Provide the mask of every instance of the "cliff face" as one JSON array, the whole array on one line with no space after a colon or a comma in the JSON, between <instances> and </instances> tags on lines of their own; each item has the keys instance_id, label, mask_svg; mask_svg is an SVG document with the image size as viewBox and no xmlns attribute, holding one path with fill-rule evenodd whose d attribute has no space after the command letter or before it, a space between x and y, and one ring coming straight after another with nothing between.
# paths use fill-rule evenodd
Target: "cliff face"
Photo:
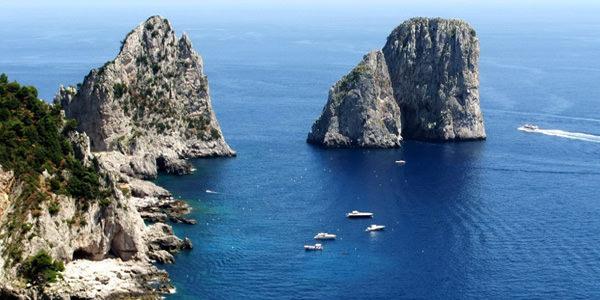
<instances>
[{"instance_id":1,"label":"cliff face","mask_svg":"<svg viewBox=\"0 0 600 300\"><path fill-rule=\"evenodd\" d=\"M395 97L402 111L403 121L403 137L412 139L433 140L457 140L482 139L486 137L479 101L479 80L478 76L479 42L474 29L466 22L459 20L416 18L405 22L396 28L390 35L383 49L389 69Z\"/></svg>"},{"instance_id":2,"label":"cliff face","mask_svg":"<svg viewBox=\"0 0 600 300\"><path fill-rule=\"evenodd\" d=\"M190 39L185 34L178 39L167 20L155 15L131 31L124 40L120 52L114 60L108 62L101 68L92 70L78 88L61 88L55 99L63 105L67 117L78 120L78 129L88 134L93 151L118 151L132 157L131 170L143 177L154 177L156 173L156 159L167 162L166 170L181 173L189 172L189 166L178 159L211 156L230 156L236 154L225 141L212 108L207 77L203 74L203 63L201 57L193 50Z\"/></svg>"},{"instance_id":3,"label":"cliff face","mask_svg":"<svg viewBox=\"0 0 600 300\"><path fill-rule=\"evenodd\" d=\"M393 93L384 57L382 51L375 51L366 55L356 68L338 82L330 89L329 98L321 116L314 124L308 138L308 142L331 147L398 147L401 140L400 134L401 126L400 110L393 97Z\"/></svg>"},{"instance_id":4,"label":"cliff face","mask_svg":"<svg viewBox=\"0 0 600 300\"><path fill-rule=\"evenodd\" d=\"M479 80L478 76L479 42L474 29L464 21L439 19L415 18L401 24L390 35L382 51L370 53L353 71L332 88L328 101L321 116L314 124L307 141L329 147L351 146L366 147L397 147L401 138L435 141L486 139L479 98ZM385 60L373 65L364 76L354 76L367 65L369 60L376 61L375 57ZM355 77L354 85L342 84Z\"/></svg>"}]
</instances>

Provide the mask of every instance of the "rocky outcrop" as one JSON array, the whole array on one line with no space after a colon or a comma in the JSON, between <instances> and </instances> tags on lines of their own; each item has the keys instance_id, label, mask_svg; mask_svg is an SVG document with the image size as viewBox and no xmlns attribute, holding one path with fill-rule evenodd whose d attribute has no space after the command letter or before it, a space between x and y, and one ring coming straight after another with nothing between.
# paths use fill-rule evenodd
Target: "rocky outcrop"
<instances>
[{"instance_id":1,"label":"rocky outcrop","mask_svg":"<svg viewBox=\"0 0 600 300\"><path fill-rule=\"evenodd\" d=\"M402 111L403 123L403 138L440 141L482 139L486 137L479 99L479 41L473 28L467 23L461 20L417 18L405 22L396 28L390 35L383 49L389 69L395 97Z\"/></svg>"},{"instance_id":2,"label":"rocky outcrop","mask_svg":"<svg viewBox=\"0 0 600 300\"><path fill-rule=\"evenodd\" d=\"M330 90L329 99L320 117L313 126L307 141L328 147L396 147L402 138L432 141L450 141L482 139L486 137L482 113L480 108L478 63L479 57L479 41L473 28L466 22L458 20L415 18L402 23L391 33L383 50L369 53L358 66ZM384 62L379 62L383 56Z\"/></svg>"},{"instance_id":3,"label":"rocky outcrop","mask_svg":"<svg viewBox=\"0 0 600 300\"><path fill-rule=\"evenodd\" d=\"M212 108L207 77L204 73L202 59L194 50L188 36L177 37L166 19L155 15L131 31L125 38L118 56L100 68L92 70L77 89L70 87L60 89L54 101L62 103L67 117L78 120L78 129L86 133L90 138L93 151L117 151L128 156L127 163L123 165L124 171L142 178L154 178L158 170L180 174L191 172L191 165L182 159L209 156L230 156L236 154L226 143Z\"/></svg>"},{"instance_id":4,"label":"rocky outcrop","mask_svg":"<svg viewBox=\"0 0 600 300\"><path fill-rule=\"evenodd\" d=\"M191 249L191 242L187 239L180 239L175 236L170 226L162 223L146 226L139 211L139 199L130 195L171 199L169 192L151 183L132 178L130 183L123 183L124 175L110 169L90 151L89 138L83 133L69 135L76 156L83 160L94 161L104 179L103 183L111 193L101 201L86 200L84 209L80 199L49 193L50 199L40 203L38 208L25 214L18 230L24 232L27 243L14 248L14 243L19 243L14 234L14 215L20 215L18 200L23 187L12 171L4 171L0 165L0 240L0 296L33 299L44 297L67 299L74 297L81 299L112 299L120 297L144 297L148 299L159 299L161 294L170 293L173 289L167 274L152 265L153 261L171 264L174 260L172 254L185 249ZM55 259L66 263L66 268L58 282L36 287L27 285L20 279L18 266L6 261L12 249L19 249L19 257L30 257L42 250L46 251ZM178 205L178 212L182 215L189 211L189 207L184 203ZM50 178L41 178L41 187Z\"/></svg>"},{"instance_id":5,"label":"rocky outcrop","mask_svg":"<svg viewBox=\"0 0 600 300\"><path fill-rule=\"evenodd\" d=\"M357 67L339 81L330 89L328 101L320 117L314 124L308 138L308 142L329 147L394 147L399 146L401 139L401 121L400 110L393 96L393 92L385 60L382 51L375 51L366 55Z\"/></svg>"}]
</instances>

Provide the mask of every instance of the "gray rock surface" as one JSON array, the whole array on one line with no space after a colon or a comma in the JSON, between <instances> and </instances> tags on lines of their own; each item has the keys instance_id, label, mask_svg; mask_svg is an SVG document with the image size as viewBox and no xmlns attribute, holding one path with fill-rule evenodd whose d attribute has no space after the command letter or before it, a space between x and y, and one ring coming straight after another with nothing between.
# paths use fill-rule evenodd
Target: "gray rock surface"
<instances>
[{"instance_id":1,"label":"gray rock surface","mask_svg":"<svg viewBox=\"0 0 600 300\"><path fill-rule=\"evenodd\" d=\"M330 89L329 97L321 116L314 124L308 138L308 142L329 147L396 147L400 145L401 137L401 119L400 110L394 98L385 60L382 51L374 51L364 56L361 62L347 75L340 80Z\"/></svg>"},{"instance_id":2,"label":"gray rock surface","mask_svg":"<svg viewBox=\"0 0 600 300\"><path fill-rule=\"evenodd\" d=\"M383 50L389 69L395 97L402 111L403 123L403 137L409 139L432 140L437 141L482 139L486 137L482 113L480 108L478 63L480 49L475 30L465 21L444 19L414 18L403 23L391 33Z\"/></svg>"},{"instance_id":3,"label":"gray rock surface","mask_svg":"<svg viewBox=\"0 0 600 300\"><path fill-rule=\"evenodd\" d=\"M148 208L161 209L183 220L188 220L182 217L190 208L182 201L172 199L169 192L149 182L129 177L115 170L115 161L106 159L90 151L89 139L84 132L69 136L77 157L90 163L94 161L103 179L102 184L112 194L102 201L87 199L87 209L81 210L81 201L64 195L50 194L50 199L39 204L39 208L24 215L23 225L28 229L26 243L19 247L20 257L27 258L44 249L55 259L65 262L67 267L59 281L39 289L27 286L18 275L18 265L10 265L6 255L6 249L15 242L9 233L11 220L20 206L16 200L22 192L22 185L11 170L0 169L0 255L0 297L21 297L25 299L36 299L46 297L54 299L68 299L75 296L84 299L112 299L120 297L143 297L147 299L160 299L162 294L171 292L172 287L166 273L153 266L151 262L161 256L166 264L174 261L172 253L191 248L191 242L187 239L180 239L175 236L170 226L160 223L146 226L141 216L140 199L145 199ZM125 155L115 152L100 152L125 159ZM59 207L58 211L51 212L50 205ZM41 180L48 181L50 175L43 175ZM145 198L131 197L131 193ZM156 199L157 206L148 199ZM164 255L165 250L171 257ZM41 186L48 185L42 181Z\"/></svg>"},{"instance_id":4,"label":"gray rock surface","mask_svg":"<svg viewBox=\"0 0 600 300\"><path fill-rule=\"evenodd\" d=\"M343 78L330 90L329 97L322 114L312 127L308 137L308 142L330 147L397 147L402 138L432 141L469 140L486 138L483 116L480 108L478 63L479 57L479 41L473 28L466 22L458 20L415 18L402 23L391 33L383 50L369 53L351 73Z\"/></svg>"},{"instance_id":5,"label":"gray rock surface","mask_svg":"<svg viewBox=\"0 0 600 300\"><path fill-rule=\"evenodd\" d=\"M189 164L180 159L211 156L230 156L236 154L226 143L212 108L207 77L203 71L203 61L195 51L187 34L178 39L168 21L158 16L153 16L132 30L125 38L118 56L100 68L91 71L78 89L61 87L55 99L63 106L67 117L78 120L78 130L85 132L90 138L93 151L118 151L131 157L131 164L127 170L145 178L156 177L156 161L159 157L168 158L162 161L175 164L163 169L179 174L187 172Z\"/></svg>"}]
</instances>

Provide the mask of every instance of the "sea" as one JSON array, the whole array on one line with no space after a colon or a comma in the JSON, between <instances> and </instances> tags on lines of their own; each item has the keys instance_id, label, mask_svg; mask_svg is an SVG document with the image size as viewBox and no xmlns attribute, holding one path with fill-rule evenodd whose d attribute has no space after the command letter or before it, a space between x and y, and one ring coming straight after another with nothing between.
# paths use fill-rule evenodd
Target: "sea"
<instances>
[{"instance_id":1,"label":"sea","mask_svg":"<svg viewBox=\"0 0 600 300\"><path fill-rule=\"evenodd\" d=\"M149 16L159 14L169 19L178 35L186 31L205 63L213 105L227 142L238 152L236 158L194 159L195 173L187 176L160 175L156 182L194 207L190 217L199 220L197 225L172 224L177 235L193 240L194 250L179 253L174 264L158 266L168 271L177 291L169 299L600 299L600 17L600 5L590 1L454 1L448 2L422 1L199 1L82 2L6 1L0 11L0 71L17 81L37 87L41 98L51 101L59 86L79 83L89 71L116 56L123 36ZM404 142L400 148L391 150L325 149L306 144L306 136L326 101L329 88L356 65L366 52L382 47L393 28L413 16L440 16L466 19L476 30L481 44L480 69L480 94L488 140L457 143ZM308 252L302 248L319 232L335 233L337 240L323 242L324 251ZM374 212L373 219L349 220L344 214L353 210ZM527 122L541 127L533 133L516 129ZM370 233L364 230L371 224L386 225L385 231ZM405 159L405 166L393 163Z\"/></svg>"}]
</instances>

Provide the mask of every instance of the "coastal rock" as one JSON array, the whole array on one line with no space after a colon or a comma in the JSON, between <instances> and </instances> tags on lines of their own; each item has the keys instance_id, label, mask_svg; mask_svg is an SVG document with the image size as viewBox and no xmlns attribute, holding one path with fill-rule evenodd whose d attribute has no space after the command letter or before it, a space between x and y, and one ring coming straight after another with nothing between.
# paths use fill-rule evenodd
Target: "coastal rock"
<instances>
[{"instance_id":1,"label":"coastal rock","mask_svg":"<svg viewBox=\"0 0 600 300\"><path fill-rule=\"evenodd\" d=\"M161 295L171 293L175 290L170 283L167 272L158 269L149 262L126 262L119 259L107 259L100 261L77 260L66 264L62 279L44 288L44 294L50 299L161 299Z\"/></svg>"},{"instance_id":2,"label":"coastal rock","mask_svg":"<svg viewBox=\"0 0 600 300\"><path fill-rule=\"evenodd\" d=\"M204 73L202 59L194 50L187 34L178 39L168 21L160 16L153 16L132 30L125 38L118 56L100 68L91 71L77 90L61 87L55 99L63 106L67 117L77 119L79 130L85 132L90 138L92 151L117 151L131 157L131 165L124 170L146 178L156 177L157 158L164 163L160 169L177 174L189 173L191 167L181 159L210 156L231 156L236 154L226 143L212 108L207 77Z\"/></svg>"},{"instance_id":3,"label":"coastal rock","mask_svg":"<svg viewBox=\"0 0 600 300\"><path fill-rule=\"evenodd\" d=\"M347 75L340 80L330 89L328 101L320 117L314 124L308 138L308 142L329 147L375 147L386 148L399 146L401 139L401 119L400 110L393 96L393 92L385 59L381 51L374 51L364 56L361 62Z\"/></svg>"},{"instance_id":4,"label":"coastal rock","mask_svg":"<svg viewBox=\"0 0 600 300\"><path fill-rule=\"evenodd\" d=\"M149 257L161 263L172 263L173 259L172 255L182 250L188 250L193 248L192 244L190 240L186 238L182 240L175 236L172 230L172 227L163 223L157 223L150 225L147 229L146 239L149 247Z\"/></svg>"},{"instance_id":5,"label":"coastal rock","mask_svg":"<svg viewBox=\"0 0 600 300\"><path fill-rule=\"evenodd\" d=\"M183 175L190 174L193 169L190 163L182 159L170 156L159 156L156 161L158 170L163 171L170 174L179 175Z\"/></svg>"},{"instance_id":6,"label":"coastal rock","mask_svg":"<svg viewBox=\"0 0 600 300\"><path fill-rule=\"evenodd\" d=\"M478 63L479 57L479 41L473 28L465 21L434 18L415 18L401 24L390 35L382 51L374 51L365 56L362 62L349 74L345 76L330 90L329 98L321 115L313 125L306 141L328 147L398 147L402 138L431 141L474 140L486 138L482 113L480 108Z\"/></svg>"},{"instance_id":7,"label":"coastal rock","mask_svg":"<svg viewBox=\"0 0 600 300\"><path fill-rule=\"evenodd\" d=\"M435 18L414 18L403 23L391 33L383 49L389 70L395 97L402 111L403 129L402 134L404 138L437 141L482 139L486 137L482 113L480 108L478 63L480 50L475 30L466 21Z\"/></svg>"}]
</instances>

